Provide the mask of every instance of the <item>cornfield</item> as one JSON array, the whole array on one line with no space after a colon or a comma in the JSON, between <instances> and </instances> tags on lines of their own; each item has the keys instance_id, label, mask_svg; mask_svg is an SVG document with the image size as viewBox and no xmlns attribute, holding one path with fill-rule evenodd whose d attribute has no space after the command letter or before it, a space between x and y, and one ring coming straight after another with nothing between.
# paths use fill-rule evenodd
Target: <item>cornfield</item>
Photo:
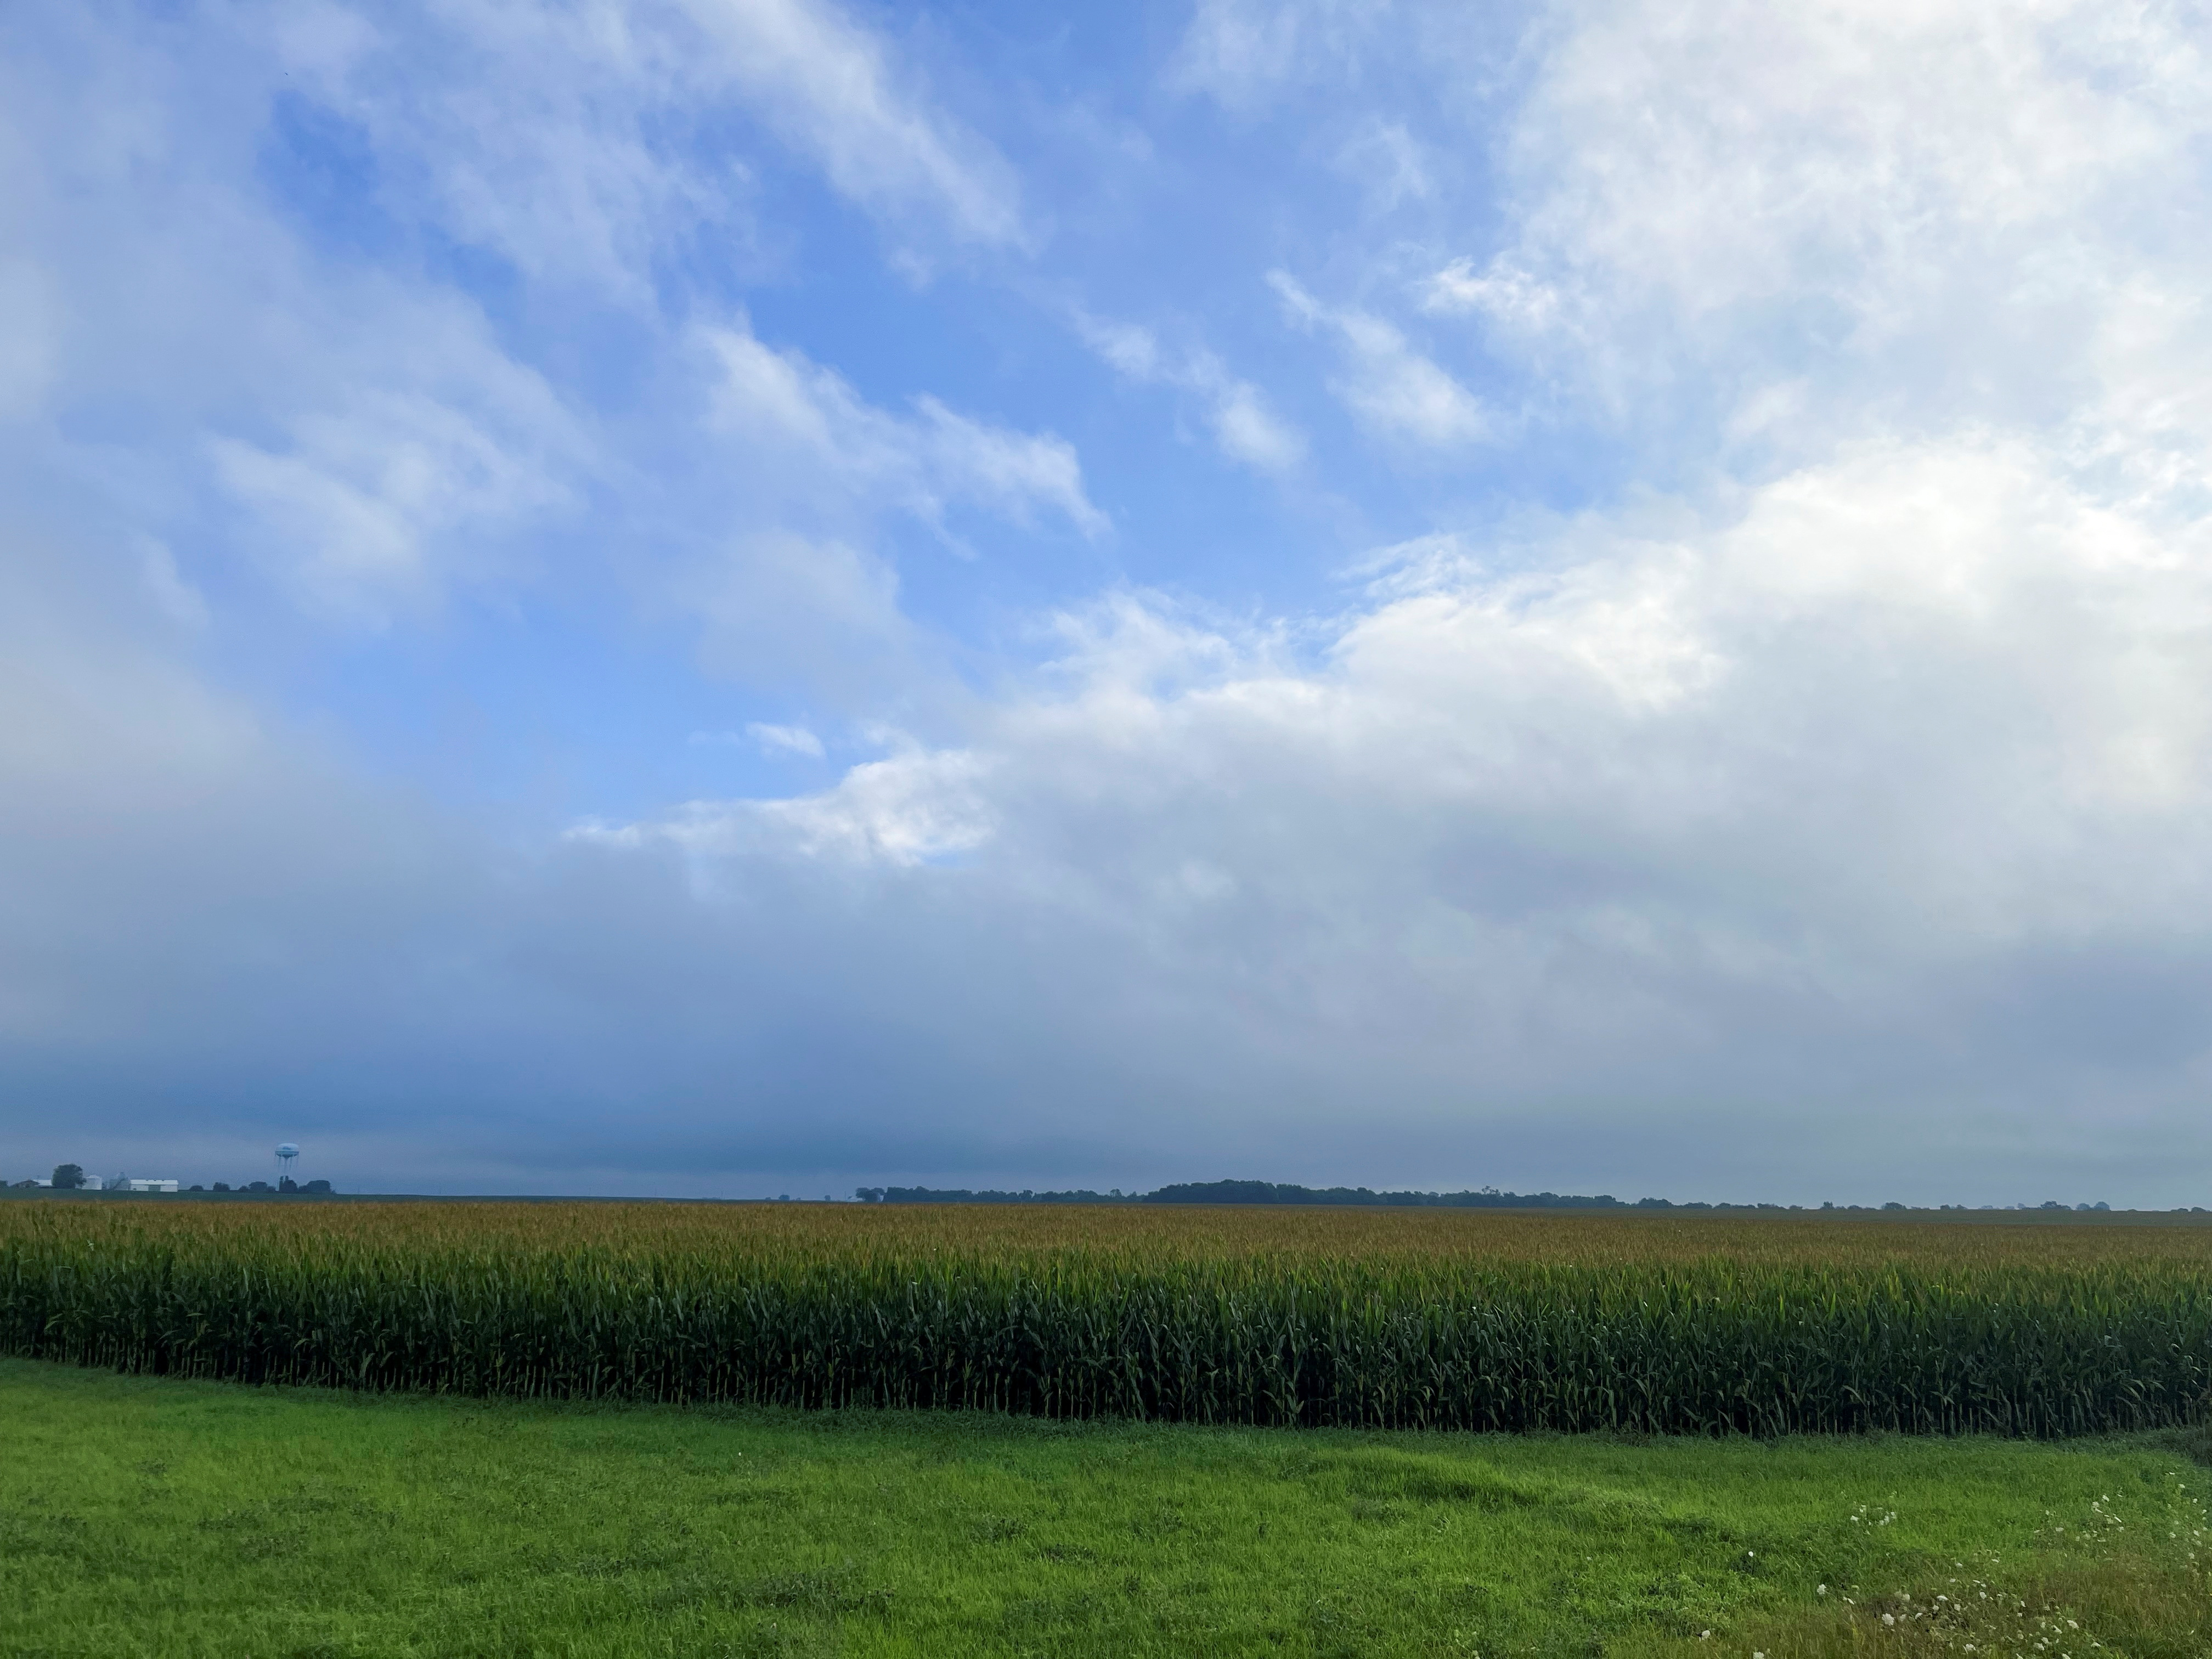
<instances>
[{"instance_id":1,"label":"cornfield","mask_svg":"<svg viewBox=\"0 0 2212 1659\"><path fill-rule=\"evenodd\" d=\"M2212 1401L2212 1229L2088 1223L1746 1220L1474 1212L1056 1210L490 1203L196 1203L48 1200L0 1203L0 1351L141 1373L466 1395L824 1407L907 1407L1259 1425L1761 1434L1879 1430L2048 1437L2187 1424Z\"/></svg>"}]
</instances>

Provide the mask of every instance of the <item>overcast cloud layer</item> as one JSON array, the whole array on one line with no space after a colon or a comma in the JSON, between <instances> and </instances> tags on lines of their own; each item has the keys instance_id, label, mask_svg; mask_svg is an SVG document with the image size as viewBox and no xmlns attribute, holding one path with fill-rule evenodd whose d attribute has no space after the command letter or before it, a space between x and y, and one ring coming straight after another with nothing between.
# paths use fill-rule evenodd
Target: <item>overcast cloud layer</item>
<instances>
[{"instance_id":1,"label":"overcast cloud layer","mask_svg":"<svg viewBox=\"0 0 2212 1659\"><path fill-rule=\"evenodd\" d=\"M1571 3L1509 14L1407 3L896 9L780 0L92 4L0 15L0 1178L51 1167L248 1180L281 1137L346 1188L842 1194L859 1183L1127 1187L1218 1176L1812 1201L2205 1203L2212 1158L2212 19L2196 5Z\"/></svg>"}]
</instances>

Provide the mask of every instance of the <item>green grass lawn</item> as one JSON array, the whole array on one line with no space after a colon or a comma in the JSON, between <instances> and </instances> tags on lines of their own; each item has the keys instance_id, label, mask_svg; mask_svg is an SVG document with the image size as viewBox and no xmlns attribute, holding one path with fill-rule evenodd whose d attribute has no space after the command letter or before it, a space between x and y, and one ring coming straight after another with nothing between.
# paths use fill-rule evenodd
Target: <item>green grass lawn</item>
<instances>
[{"instance_id":1,"label":"green grass lawn","mask_svg":"<svg viewBox=\"0 0 2212 1659\"><path fill-rule=\"evenodd\" d=\"M2212 1650L2212 1607L2196 1544L2197 1468L2177 1437L2042 1444L1977 1440L1640 1441L1049 1424L971 1416L623 1409L345 1395L157 1381L0 1360L0 1653L114 1656L498 1655L1767 1655L1914 1654L2200 1656Z\"/></svg>"}]
</instances>

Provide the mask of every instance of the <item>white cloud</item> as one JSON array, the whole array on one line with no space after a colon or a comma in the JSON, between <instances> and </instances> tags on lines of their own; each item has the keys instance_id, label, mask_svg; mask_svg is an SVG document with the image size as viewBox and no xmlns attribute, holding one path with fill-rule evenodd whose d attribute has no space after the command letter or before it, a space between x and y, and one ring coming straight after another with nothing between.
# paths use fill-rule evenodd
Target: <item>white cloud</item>
<instances>
[{"instance_id":1,"label":"white cloud","mask_svg":"<svg viewBox=\"0 0 2212 1659\"><path fill-rule=\"evenodd\" d=\"M1054 509L1086 536L1097 537L1110 529L1109 521L1085 497L1079 461L1072 445L1054 434L1019 433L978 421L952 410L926 393L915 400L927 439L920 447L924 468L941 480L942 498L930 495L930 512L940 512L943 498L971 498L1018 522L1029 522L1033 506Z\"/></svg>"},{"instance_id":2,"label":"white cloud","mask_svg":"<svg viewBox=\"0 0 2212 1659\"><path fill-rule=\"evenodd\" d=\"M1220 451L1231 459L1267 473L1281 474L1295 470L1306 456L1304 435L1277 413L1264 393L1251 383L1235 375L1216 355L1202 347L1176 353L1163 347L1154 331L1141 326L1077 313L1077 329L1095 353L1126 378L1144 384L1164 384L1194 393L1201 402L1206 422Z\"/></svg>"},{"instance_id":3,"label":"white cloud","mask_svg":"<svg viewBox=\"0 0 2212 1659\"><path fill-rule=\"evenodd\" d=\"M1420 285L1424 310L1443 314L1474 313L1486 316L1501 327L1519 333L1538 333L1550 326L1559 310L1559 296L1554 289L1508 263L1498 263L1478 275L1469 259L1461 258L1437 270Z\"/></svg>"},{"instance_id":4,"label":"white cloud","mask_svg":"<svg viewBox=\"0 0 2212 1659\"><path fill-rule=\"evenodd\" d=\"M764 753L771 755L799 755L818 759L823 757L825 750L821 738L808 727L754 722L747 725L746 732Z\"/></svg>"},{"instance_id":5,"label":"white cloud","mask_svg":"<svg viewBox=\"0 0 2212 1659\"><path fill-rule=\"evenodd\" d=\"M917 865L971 851L984 843L992 833L991 811L980 786L990 769L988 760L957 750L917 751L857 766L831 791L818 796L760 804L756 811L767 825L790 836L805 854L858 860L879 859L900 865Z\"/></svg>"},{"instance_id":6,"label":"white cloud","mask_svg":"<svg viewBox=\"0 0 2212 1659\"><path fill-rule=\"evenodd\" d=\"M1377 436L1429 451L1446 451L1486 441L1495 434L1495 420L1479 398L1428 357L1413 349L1401 331L1384 319L1360 309L1325 307L1285 273L1276 271L1267 277L1294 320L1306 326L1324 325L1339 335L1349 371L1334 387L1354 417Z\"/></svg>"},{"instance_id":7,"label":"white cloud","mask_svg":"<svg viewBox=\"0 0 2212 1659\"><path fill-rule=\"evenodd\" d=\"M1996 15L1973 3L1765 8L1630 3L1569 12L1546 38L1507 149L1508 226L1495 252L1452 262L1427 285L1431 306L1483 313L1553 381L1588 394L1632 430L1711 431L1781 383L1808 382L1799 418L1765 430L1765 464L1802 465L1831 444L1906 424L1930 432L1966 421L2045 425L2099 396L2115 337L2157 337L2168 362L2204 362L2205 331L2174 298L2198 292L2209 242L2203 215L2175 207L2201 191L2201 146L2212 122L2212 67L2199 25L2179 11L2041 0Z\"/></svg>"},{"instance_id":8,"label":"white cloud","mask_svg":"<svg viewBox=\"0 0 2212 1659\"><path fill-rule=\"evenodd\" d=\"M709 227L724 257L746 257L752 233L754 167L730 148L726 118L732 104L753 114L845 195L903 238L922 232L963 245L1013 246L1024 237L1014 172L991 147L932 103L884 40L827 0L587 0L571 4L462 0L411 16L360 13L334 5L283 9L271 29L292 84L368 135L381 168L380 206L404 213L428 209L454 237L502 252L533 277L589 282L642 307L654 303L654 260Z\"/></svg>"},{"instance_id":9,"label":"white cloud","mask_svg":"<svg viewBox=\"0 0 2212 1659\"><path fill-rule=\"evenodd\" d=\"M285 82L311 120L332 124L373 159L372 205L407 222L427 219L460 243L497 252L532 279L591 283L635 304L650 304L650 261L657 250L705 222L743 223L744 176L738 167L705 163L668 138L684 131L696 103L711 94L711 64L678 9L648 4L502 4L492 0L465 0L419 11L362 12L337 4L278 9L270 26Z\"/></svg>"},{"instance_id":10,"label":"white cloud","mask_svg":"<svg viewBox=\"0 0 2212 1659\"><path fill-rule=\"evenodd\" d=\"M1099 319L1079 313L1077 325L1085 342L1101 358L1126 377L1140 381L1153 381L1166 378L1170 371L1156 333L1140 325Z\"/></svg>"},{"instance_id":11,"label":"white cloud","mask_svg":"<svg viewBox=\"0 0 2212 1659\"><path fill-rule=\"evenodd\" d=\"M667 842L701 860L788 849L803 856L854 865L918 866L974 850L991 836L991 811L979 787L991 768L988 760L952 750L927 750L909 746L905 753L854 766L834 788L819 794L784 800L691 804L675 817L660 823L614 827L590 824L571 831L575 840L637 848Z\"/></svg>"},{"instance_id":12,"label":"white cloud","mask_svg":"<svg viewBox=\"0 0 2212 1659\"><path fill-rule=\"evenodd\" d=\"M1285 88L1323 70L1342 72L1359 40L1389 6L1357 3L1357 0L1200 0L1166 70L1166 81L1174 89L1211 96L1229 110L1249 115L1265 106Z\"/></svg>"},{"instance_id":13,"label":"white cloud","mask_svg":"<svg viewBox=\"0 0 2212 1659\"><path fill-rule=\"evenodd\" d=\"M541 450L543 432L497 430L482 417L420 393L384 390L364 394L349 409L301 413L283 447L268 448L227 436L210 441L216 473L230 493L253 514L287 580L317 608L363 620L380 620L392 605L428 599L459 570L483 561L457 550L457 543L475 547L573 499Z\"/></svg>"},{"instance_id":14,"label":"white cloud","mask_svg":"<svg viewBox=\"0 0 2212 1659\"><path fill-rule=\"evenodd\" d=\"M701 337L721 371L715 393L717 422L729 436L780 451L779 468L796 463L806 470L802 477L782 474L785 489L817 489L848 503L885 502L939 526L952 505L972 505L1018 523L1030 524L1040 509L1057 514L1086 537L1103 534L1110 525L1085 493L1079 461L1072 446L1054 434L1018 433L962 415L927 395L916 398L912 416L895 415L866 402L842 377L793 350L776 351L741 326L707 331Z\"/></svg>"},{"instance_id":15,"label":"white cloud","mask_svg":"<svg viewBox=\"0 0 2212 1659\"><path fill-rule=\"evenodd\" d=\"M1297 429L1279 417L1255 386L1227 374L1208 357L1194 365L1211 398L1209 414L1217 441L1225 454L1264 471L1279 474L1295 469L1306 456L1306 442Z\"/></svg>"},{"instance_id":16,"label":"white cloud","mask_svg":"<svg viewBox=\"0 0 2212 1659\"><path fill-rule=\"evenodd\" d=\"M125 529L167 549L168 599L225 591L210 575L246 556L318 615L372 629L436 604L457 585L563 580L588 521L621 549L620 580L651 607L690 602L714 633L707 654L723 661L744 641L763 663L912 640L878 535L885 513L913 513L951 539L959 511L1105 534L1073 447L1052 434L1013 432L924 396L897 414L871 407L837 377L793 356L780 389L769 356L699 359L695 331L659 314L665 261L708 222L733 233L746 207L729 189L731 103L750 104L906 237L973 244L1017 234L1005 167L929 104L882 42L832 8L792 3L510 5L469 0L426 14L330 5L198 13L166 35L87 13L18 21L0 125L0 305L11 312L0 365L0 410L32 422L22 453L52 479L92 479ZM512 312L438 268L458 242L512 260L529 296ZM651 407L608 408L599 346L575 343L623 309L624 366ZM702 427L702 376L765 453L745 457ZM811 601L781 630L765 626L763 605ZM878 679L915 659L897 650L853 680ZM36 74L44 56L77 64L68 76Z\"/></svg>"},{"instance_id":17,"label":"white cloud","mask_svg":"<svg viewBox=\"0 0 2212 1659\"><path fill-rule=\"evenodd\" d=\"M412 272L324 262L270 207L257 169L283 76L259 39L244 46L226 13L160 39L81 13L52 26L70 37L75 73L38 76L39 41L12 55L0 128L0 264L16 272L43 370L18 386L38 398L19 452L52 479L96 481L103 505L138 543L163 547L151 590L174 611L197 611L208 568L250 554L313 610L372 623L438 597L450 583L515 568L514 532L544 525L601 465L595 438L536 371L511 356L477 306ZM343 13L306 7L290 16L289 40L303 63L356 52L362 27ZM76 135L57 150L47 135Z\"/></svg>"},{"instance_id":18,"label":"white cloud","mask_svg":"<svg viewBox=\"0 0 2212 1659\"><path fill-rule=\"evenodd\" d=\"M1318 672L1126 604L1088 629L1065 690L1004 703L966 743L857 768L834 790L793 801L699 805L630 838L673 840L696 856L918 864L957 849L963 903L1005 915L1008 933L984 949L1025 953L1036 936L1158 976L1152 990L1215 1031L1257 1030L1315 1065L1400 1080L1479 1076L1492 1096L1652 1097L1680 1085L1750 1103L1771 1086L1825 1099L1900 1066L1916 1090L2030 1091L2056 1110L2093 1076L2183 1109L2165 1061L2113 1057L2094 1030L2027 1036L2081 961L2158 960L2212 927L2212 526L2146 520L2075 489L2062 457L2012 442L1965 441L1937 449L1879 446L1777 481L1703 526L1650 538L1598 524L1574 532L1578 552L1548 574L1484 576L1432 546L1431 576L1393 586L1342 628ZM1163 686L1163 659L1213 662L1194 682ZM2200 1033L2178 1029L2160 1039L2212 1060Z\"/></svg>"},{"instance_id":19,"label":"white cloud","mask_svg":"<svg viewBox=\"0 0 2212 1659\"><path fill-rule=\"evenodd\" d=\"M767 106L795 142L813 151L836 187L866 205L905 213L918 203L933 207L961 237L985 243L1018 242L1024 234L1012 170L987 144L902 88L884 43L836 7L813 0L692 0L691 13L726 49L720 67Z\"/></svg>"}]
</instances>

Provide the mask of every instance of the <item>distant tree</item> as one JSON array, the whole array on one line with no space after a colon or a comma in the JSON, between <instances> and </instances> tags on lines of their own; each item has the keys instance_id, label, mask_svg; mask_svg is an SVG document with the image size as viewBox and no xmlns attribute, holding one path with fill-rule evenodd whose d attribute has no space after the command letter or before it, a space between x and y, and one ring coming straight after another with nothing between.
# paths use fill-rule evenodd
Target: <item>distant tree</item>
<instances>
[{"instance_id":1,"label":"distant tree","mask_svg":"<svg viewBox=\"0 0 2212 1659\"><path fill-rule=\"evenodd\" d=\"M250 1192L266 1193L273 1190L265 1181L257 1180L249 1183L241 1190Z\"/></svg>"},{"instance_id":2,"label":"distant tree","mask_svg":"<svg viewBox=\"0 0 2212 1659\"><path fill-rule=\"evenodd\" d=\"M217 1182L212 1184L212 1190L220 1193L227 1193L232 1190L228 1182Z\"/></svg>"},{"instance_id":3,"label":"distant tree","mask_svg":"<svg viewBox=\"0 0 2212 1659\"><path fill-rule=\"evenodd\" d=\"M1219 1205L1315 1202L1317 1195L1311 1189L1292 1186L1281 1187L1260 1180L1224 1180L1209 1182L1169 1183L1147 1196L1152 1203L1191 1203ZM1359 1198L1349 1196L1334 1201L1358 1203ZM1321 1194L1318 1201L1332 1201L1326 1194ZM1373 1202L1373 1194L1366 1194L1367 1201Z\"/></svg>"},{"instance_id":4,"label":"distant tree","mask_svg":"<svg viewBox=\"0 0 2212 1659\"><path fill-rule=\"evenodd\" d=\"M315 1179L305 1183L301 1189L304 1194L329 1194L333 1190L331 1182L325 1179Z\"/></svg>"},{"instance_id":5,"label":"distant tree","mask_svg":"<svg viewBox=\"0 0 2212 1659\"><path fill-rule=\"evenodd\" d=\"M53 1171L52 1184L55 1188L74 1189L82 1186L85 1178L82 1166L72 1163L58 1165Z\"/></svg>"}]
</instances>

